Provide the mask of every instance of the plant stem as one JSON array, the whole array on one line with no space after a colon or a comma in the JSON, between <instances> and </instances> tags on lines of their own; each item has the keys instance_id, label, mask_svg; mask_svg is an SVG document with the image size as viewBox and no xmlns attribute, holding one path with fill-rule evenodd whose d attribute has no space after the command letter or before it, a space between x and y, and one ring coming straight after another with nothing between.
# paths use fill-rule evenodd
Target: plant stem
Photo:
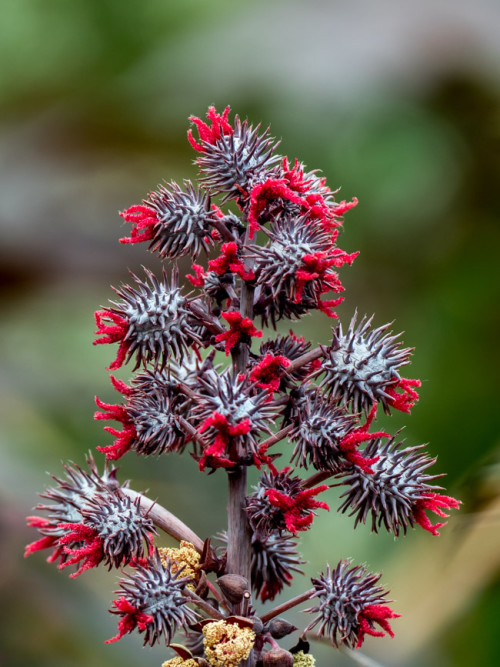
<instances>
[{"instance_id":1,"label":"plant stem","mask_svg":"<svg viewBox=\"0 0 500 667\"><path fill-rule=\"evenodd\" d=\"M307 364L323 356L323 347L319 346L318 347L302 355L290 363L286 368L286 372L289 374Z\"/></svg>"},{"instance_id":2,"label":"plant stem","mask_svg":"<svg viewBox=\"0 0 500 667\"><path fill-rule=\"evenodd\" d=\"M305 490L313 487L319 484L333 476L333 473L326 471L320 471L315 473L308 478L302 481L302 486Z\"/></svg>"},{"instance_id":3,"label":"plant stem","mask_svg":"<svg viewBox=\"0 0 500 667\"><path fill-rule=\"evenodd\" d=\"M248 519L245 509L247 489L247 470L245 466L237 466L228 472L228 534L227 573L242 575L248 581L249 589L251 584L250 577L250 551L251 533ZM243 317L253 318L253 298L254 290L247 282L241 279L240 312ZM232 351L233 371L237 374L246 371L249 353L249 345L240 342ZM234 454L238 459L243 453L236 444ZM249 243L249 234L247 229L245 243ZM251 267L246 266L246 271Z\"/></svg>"},{"instance_id":4,"label":"plant stem","mask_svg":"<svg viewBox=\"0 0 500 667\"><path fill-rule=\"evenodd\" d=\"M274 609L268 612L261 616L261 620L264 624L288 610L310 599L313 593L315 593L315 589L313 588L283 603Z\"/></svg>"},{"instance_id":5,"label":"plant stem","mask_svg":"<svg viewBox=\"0 0 500 667\"><path fill-rule=\"evenodd\" d=\"M293 428L293 425L289 425L279 431L262 442L259 446L268 448L273 445L285 438L288 434Z\"/></svg>"},{"instance_id":6,"label":"plant stem","mask_svg":"<svg viewBox=\"0 0 500 667\"><path fill-rule=\"evenodd\" d=\"M141 510L145 511L155 525L174 538L179 541L184 540L190 542L199 553L202 553L204 544L203 540L178 518L153 500L135 491L122 487L121 492L135 502L139 497Z\"/></svg>"},{"instance_id":7,"label":"plant stem","mask_svg":"<svg viewBox=\"0 0 500 667\"><path fill-rule=\"evenodd\" d=\"M184 591L184 595L187 597L195 604L207 614L209 618L214 618L218 620L222 620L225 618L223 614L212 606L212 605L204 600L192 591L185 587Z\"/></svg>"}]
</instances>

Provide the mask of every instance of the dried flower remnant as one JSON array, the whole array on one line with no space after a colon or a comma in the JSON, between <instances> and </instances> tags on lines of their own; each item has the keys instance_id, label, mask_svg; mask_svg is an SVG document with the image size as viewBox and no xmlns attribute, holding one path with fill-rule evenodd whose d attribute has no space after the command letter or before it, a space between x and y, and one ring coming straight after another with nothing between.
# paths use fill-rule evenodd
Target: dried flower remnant
<instances>
[{"instance_id":1,"label":"dried flower remnant","mask_svg":"<svg viewBox=\"0 0 500 667\"><path fill-rule=\"evenodd\" d=\"M271 603L304 571L298 535L311 528L318 509L329 509L327 493L332 486L343 488L339 510L354 516L356 525L370 519L375 533L382 527L399 537L416 524L436 536L444 523L432 523L430 513L443 517L460 502L442 493L427 470L434 462L421 447L404 448L386 433L373 427L379 405L388 416L393 409L408 414L417 400L420 380L402 377L400 369L409 363L412 349L403 347L388 325L372 329L372 318L353 316L345 334L341 324L334 328L332 338L315 347L303 337L275 332L282 320L297 321L312 313L333 318L345 295L341 277L359 253L338 247L344 216L358 201L340 200L318 172L277 153L278 142L259 126L210 106L205 120L192 115L188 136L199 172L198 181L164 182L119 215L130 227L120 242L133 246L143 242L164 266L160 278L145 268L145 279L132 274L132 282L115 289L116 299L96 312L96 345L118 345L108 370L115 371L132 362L132 378L110 377L120 399L108 403L97 397L95 419L109 423L104 427L114 440L96 447L111 462L130 452L155 458L155 466L169 474L168 455L190 455L200 469L227 483L227 526L221 537L225 548L214 550L211 535L198 535L155 496L153 500L117 481L117 470L106 465L101 475L90 456L88 472L71 463L65 466L66 477L47 490L28 523L39 532L39 538L26 547L26 556L45 549L61 570L75 565L72 577L103 563L108 569L125 567L111 612L119 617L117 633L108 644L136 631L147 645L165 644L176 653L163 667L314 666L305 632L328 637L334 647L359 648L366 636L392 636L391 620L395 617L377 576L345 559L312 581L314 587L261 612L254 602ZM290 609L314 599L312 623L300 629L283 617ZM258 486L248 489L253 466L262 472ZM202 513L205 501L194 488L185 490L196 495L196 507ZM179 542L179 546L162 546L162 533ZM190 265L185 286L179 282L180 269Z\"/></svg>"}]
</instances>

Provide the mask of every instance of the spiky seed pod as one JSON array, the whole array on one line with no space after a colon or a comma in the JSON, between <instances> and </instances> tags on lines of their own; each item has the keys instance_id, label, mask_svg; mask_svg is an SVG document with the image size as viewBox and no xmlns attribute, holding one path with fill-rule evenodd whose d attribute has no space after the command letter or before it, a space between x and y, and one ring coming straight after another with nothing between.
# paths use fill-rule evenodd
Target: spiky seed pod
<instances>
[{"instance_id":1,"label":"spiky seed pod","mask_svg":"<svg viewBox=\"0 0 500 667\"><path fill-rule=\"evenodd\" d=\"M228 369L220 374L214 370L199 377L199 396L191 416L195 423L201 424L201 431L206 439L213 442L214 450L207 455L229 455L228 448L231 444L237 444L243 458L247 457L251 461L254 456L259 454L259 435L263 432L271 434L270 426L277 416L276 408L265 390L255 394L253 385L245 379L236 377Z\"/></svg>"},{"instance_id":2,"label":"spiky seed pod","mask_svg":"<svg viewBox=\"0 0 500 667\"><path fill-rule=\"evenodd\" d=\"M123 423L122 432L108 426L104 429L115 435L116 439L113 444L97 449L107 454L108 458L117 459L131 449L135 449L137 455L159 455L170 452L182 452L190 437L181 426L179 419L190 410L190 400L178 388L178 384L170 374L170 371L155 369L138 374L132 381L132 385L128 386L112 377L113 386L126 397L125 405L113 405L105 403L96 397L96 404L105 411L95 413L95 418L101 420L114 419Z\"/></svg>"},{"instance_id":3,"label":"spiky seed pod","mask_svg":"<svg viewBox=\"0 0 500 667\"><path fill-rule=\"evenodd\" d=\"M402 348L397 336L387 333L390 323L369 331L373 317L363 317L357 326L357 313L355 313L344 336L341 323L333 331L332 345L327 348L326 356L321 369L324 374L321 384L328 394L342 401L345 406L350 406L355 413L364 410L367 415L375 402L380 401L386 413L390 414L390 407L394 400L394 392L401 380L398 369L408 363L412 348Z\"/></svg>"},{"instance_id":4,"label":"spiky seed pod","mask_svg":"<svg viewBox=\"0 0 500 667\"><path fill-rule=\"evenodd\" d=\"M441 510L453 507L458 508L459 502L452 498L435 493L443 487L428 484L443 475L429 475L425 472L437 459L428 457L423 450L425 445L401 448L402 442L396 442L395 436L387 441L376 440L369 443L362 454L379 458L371 465L374 474L368 474L356 466L340 477L341 483L348 488L340 497L345 499L338 510L355 517L355 528L360 522L365 523L371 514L371 530L376 533L381 526L396 536L401 533L406 534L408 528L418 524L436 536L443 523L432 525L425 514L425 510L431 510L442 516L448 516Z\"/></svg>"},{"instance_id":5,"label":"spiky seed pod","mask_svg":"<svg viewBox=\"0 0 500 667\"><path fill-rule=\"evenodd\" d=\"M340 472L345 466L345 459L340 445L342 440L354 427L358 421L356 416L348 414L345 409L325 397L320 389L306 390L301 410L297 411L293 429L288 435L289 439L296 444L290 460L307 469L309 464L319 471Z\"/></svg>"},{"instance_id":6,"label":"spiky seed pod","mask_svg":"<svg viewBox=\"0 0 500 667\"><path fill-rule=\"evenodd\" d=\"M189 436L180 425L178 418L188 413L188 402L182 394L171 386L166 390L156 390L149 393L135 394L129 401L127 409L131 421L134 425L136 432L136 437L133 447L138 455L159 455L172 452L182 452L188 442Z\"/></svg>"},{"instance_id":7,"label":"spiky seed pod","mask_svg":"<svg viewBox=\"0 0 500 667\"><path fill-rule=\"evenodd\" d=\"M54 548L52 555L47 559L51 562L59 559L61 564L65 563L69 556L59 544L59 539L69 532L60 524L76 524L82 522L82 516L81 512L96 495L120 488L116 476L117 469L109 467L108 462L105 463L104 471L100 475L92 455L88 455L86 459L88 471L72 463L63 464L67 479L61 479L51 474L52 479L57 483L57 487L47 489L40 497L49 500L51 504L38 504L35 509L48 513L46 517L27 517L28 525L37 528L42 537L26 547L25 556L42 549ZM127 486L126 482L123 487Z\"/></svg>"},{"instance_id":8,"label":"spiky seed pod","mask_svg":"<svg viewBox=\"0 0 500 667\"><path fill-rule=\"evenodd\" d=\"M234 131L230 134L223 133L214 143L202 141L203 151L196 160L202 174L201 182L211 191L224 194L223 202L242 197L242 190L247 192L252 183L256 182L273 165L282 159L279 155L273 156L274 151L279 143L269 136L269 128L259 135L260 125L253 127L249 125L247 120L241 121L236 114L234 121Z\"/></svg>"},{"instance_id":9,"label":"spiky seed pod","mask_svg":"<svg viewBox=\"0 0 500 667\"><path fill-rule=\"evenodd\" d=\"M202 360L194 353L190 355L186 355L179 361L171 360L167 369L169 381L174 384L181 382L189 388L194 390L198 387L199 379L207 373L216 370L220 366L214 366L213 362L215 354L214 350Z\"/></svg>"},{"instance_id":10,"label":"spiky seed pod","mask_svg":"<svg viewBox=\"0 0 500 667\"><path fill-rule=\"evenodd\" d=\"M285 585L290 585L293 578L292 572L303 574L300 565L306 563L300 557L297 551L297 540L289 535L285 534L280 535L278 531L265 536L253 535L251 543L251 573L252 589L256 596L260 598L262 602L271 601L282 591Z\"/></svg>"},{"instance_id":11,"label":"spiky seed pod","mask_svg":"<svg viewBox=\"0 0 500 667\"><path fill-rule=\"evenodd\" d=\"M316 302L304 292L300 303L296 303L288 298L285 292L280 292L277 296L273 296L272 290L269 285L258 285L255 290L255 298L254 315L261 318L261 327L270 327L275 330L278 322L284 319L295 321L299 320L311 311L316 308Z\"/></svg>"},{"instance_id":12,"label":"spiky seed pod","mask_svg":"<svg viewBox=\"0 0 500 667\"><path fill-rule=\"evenodd\" d=\"M303 489L301 477L291 475L291 468L285 468L274 475L270 473L263 473L254 492L247 498L246 509L252 529L261 540L272 533L287 531L294 533L309 528L315 514L314 509L318 508L329 509L326 503L314 500L313 496L327 489L327 484L311 489Z\"/></svg>"},{"instance_id":13,"label":"spiky seed pod","mask_svg":"<svg viewBox=\"0 0 500 667\"><path fill-rule=\"evenodd\" d=\"M108 493L95 495L81 511L84 524L96 531L101 541L104 554L104 564L116 568L129 563L134 559L141 558L148 552L151 545L151 534L157 534L152 522L140 509L139 499L133 503L130 498Z\"/></svg>"},{"instance_id":14,"label":"spiky seed pod","mask_svg":"<svg viewBox=\"0 0 500 667\"><path fill-rule=\"evenodd\" d=\"M114 604L116 608L109 611L122 617L118 627L119 633L108 642L116 641L136 627L144 634L144 644L155 645L163 635L166 645L170 644L177 629L196 622L197 614L186 605L187 600L183 594L184 587L191 581L191 577L183 577L181 571L172 572L169 566L163 566L158 553L148 560L147 566L137 565L132 573L120 581L120 589L115 592L121 596Z\"/></svg>"},{"instance_id":15,"label":"spiky seed pod","mask_svg":"<svg viewBox=\"0 0 500 667\"><path fill-rule=\"evenodd\" d=\"M150 245L150 250L157 253L161 259L174 259L189 255L196 258L202 250L208 252L211 245L211 233L214 229L213 224L218 216L212 208L210 195L199 188L197 190L190 181L184 181L184 190L175 182L160 186L158 190L150 194L148 203L156 211L158 221L153 230L153 235Z\"/></svg>"},{"instance_id":16,"label":"spiky seed pod","mask_svg":"<svg viewBox=\"0 0 500 667\"><path fill-rule=\"evenodd\" d=\"M382 636L386 633L393 636L388 619L400 616L383 604L391 601L386 599L387 591L377 584L382 575L369 573L363 566L351 566L351 560L342 560L332 571L328 565L326 574L321 574L319 578L311 580L316 591L311 597L319 597L319 604L304 611L318 614L305 630L307 632L319 625L317 636L327 636L335 647L345 646L349 648L357 648L361 646L365 635ZM375 629L375 622L381 627L382 632Z\"/></svg>"},{"instance_id":17,"label":"spiky seed pod","mask_svg":"<svg viewBox=\"0 0 500 667\"><path fill-rule=\"evenodd\" d=\"M312 221L308 222L306 215L281 219L273 224L268 233L271 240L267 246L256 246L252 249L256 259L255 270L257 284L269 286L275 299L281 292L290 300L300 302L303 296L298 294L299 280L296 273L304 268L304 257L318 253L328 253L331 249L331 240L327 233L317 224ZM309 283L304 291L306 297L314 298L317 290L311 293L311 286L315 283Z\"/></svg>"},{"instance_id":18,"label":"spiky seed pod","mask_svg":"<svg viewBox=\"0 0 500 667\"><path fill-rule=\"evenodd\" d=\"M134 369L151 362L157 367L163 367L171 356L179 360L187 351L188 347L199 340L196 334L191 315L186 306L186 300L177 285L177 273L173 271L170 285L164 272L161 282L149 270L145 269L149 282L140 280L136 275L132 274L136 287L125 285L120 289L115 289L116 294L122 299L121 303L112 302L112 307L99 311L97 315L100 326L98 333L108 334L104 338L96 339L96 343L111 342L109 326L102 323L105 318L116 321L121 330L113 340L120 341L120 347L117 358L109 369L118 368L125 360L127 364L134 355L136 362Z\"/></svg>"}]
</instances>

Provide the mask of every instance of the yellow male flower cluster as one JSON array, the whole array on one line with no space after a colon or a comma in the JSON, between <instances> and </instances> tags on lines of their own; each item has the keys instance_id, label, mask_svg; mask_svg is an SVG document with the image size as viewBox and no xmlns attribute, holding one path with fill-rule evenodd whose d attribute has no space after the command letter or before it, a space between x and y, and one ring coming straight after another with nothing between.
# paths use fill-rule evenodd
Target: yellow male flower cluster
<instances>
[{"instance_id":1,"label":"yellow male flower cluster","mask_svg":"<svg viewBox=\"0 0 500 667\"><path fill-rule=\"evenodd\" d=\"M179 656L173 658L162 663L162 667L198 667L199 663L195 660L190 658L185 660Z\"/></svg>"},{"instance_id":2,"label":"yellow male flower cluster","mask_svg":"<svg viewBox=\"0 0 500 667\"><path fill-rule=\"evenodd\" d=\"M164 567L167 567L167 560L170 564L170 569L173 574L182 569L182 577L190 576L197 583L200 571L200 554L197 552L192 543L185 541L180 541L180 548L169 548L163 547L158 549L161 561ZM189 590L194 590L195 586L192 584L188 584Z\"/></svg>"},{"instance_id":3,"label":"yellow male flower cluster","mask_svg":"<svg viewBox=\"0 0 500 667\"><path fill-rule=\"evenodd\" d=\"M256 636L253 630L247 627L241 627L235 623L231 623L221 620L222 621L213 622L206 624L203 628L205 655L210 664L214 667L237 667L242 660L246 660L250 654L254 644Z\"/></svg>"},{"instance_id":4,"label":"yellow male flower cluster","mask_svg":"<svg viewBox=\"0 0 500 667\"><path fill-rule=\"evenodd\" d=\"M313 655L308 653L307 654L302 651L293 654L293 663L294 667L313 667L317 664Z\"/></svg>"}]
</instances>

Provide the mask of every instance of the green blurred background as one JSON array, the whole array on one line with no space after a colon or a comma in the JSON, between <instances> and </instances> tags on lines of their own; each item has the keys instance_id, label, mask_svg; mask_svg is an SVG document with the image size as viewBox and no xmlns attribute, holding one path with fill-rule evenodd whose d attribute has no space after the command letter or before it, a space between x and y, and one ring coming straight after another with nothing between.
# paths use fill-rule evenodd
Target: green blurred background
<instances>
[{"instance_id":1,"label":"green blurred background","mask_svg":"<svg viewBox=\"0 0 500 667\"><path fill-rule=\"evenodd\" d=\"M0 663L11 666L153 666L172 656L167 649L142 649L136 634L108 647L102 642L115 633L116 621L108 612L117 574L93 570L74 581L45 562L42 553L23 561L23 545L36 537L23 523L49 480L45 471L61 474L61 460L83 461L84 453L108 441L92 418L95 392L105 400L114 398L105 369L113 351L93 346L93 312L112 295L109 286L127 278L127 269L158 266L142 247L119 246L117 239L125 233L116 212L138 202L163 179L194 178L193 153L186 141L187 116L204 114L209 104L226 106L255 123L271 124L273 135L282 138L281 152L323 171L331 188L342 187L340 198L359 197L359 206L347 214L341 248L362 251L352 268L341 271L347 297L338 314L345 321L357 310L375 315L378 325L390 320L416 350L409 377L422 377L421 400L410 415L380 420L392 432L404 425L407 444L428 442L449 492L465 501L439 539L417 530L396 542L387 535L375 535L335 512L336 497L331 493L332 512L321 514L301 545L309 577L347 555L381 572L403 617L395 622L396 639L366 641L362 651L383 665L450 667L498 665L500 530L498 401L500 101L500 4L486 0L448 0L408 3L395 0L255 0L251 2L192 0L0 0L0 100L1 348L0 411L1 426ZM201 476L190 457L140 460L130 455L122 463L122 479L133 478L134 489L146 489L205 537L225 527L224 475ZM294 328L316 342L328 341L330 321L312 316ZM354 665L353 657L315 648L319 665ZM294 590L299 593L308 582L298 581Z\"/></svg>"}]
</instances>

